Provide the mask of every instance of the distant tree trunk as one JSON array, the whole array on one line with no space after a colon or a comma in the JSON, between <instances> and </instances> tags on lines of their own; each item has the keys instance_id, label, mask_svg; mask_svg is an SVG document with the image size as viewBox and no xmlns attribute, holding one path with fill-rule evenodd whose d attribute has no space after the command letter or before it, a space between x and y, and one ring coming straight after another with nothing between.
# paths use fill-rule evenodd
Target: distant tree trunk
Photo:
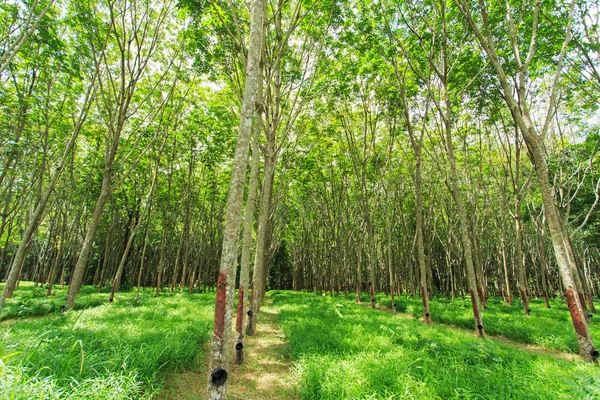
<instances>
[{"instance_id":1,"label":"distant tree trunk","mask_svg":"<svg viewBox=\"0 0 600 400\"><path fill-rule=\"evenodd\" d=\"M140 211L134 226L130 233L118 267L113 280L109 300L112 304L114 300L115 292L119 286L124 267L130 250L138 230L141 224L145 218L149 208L150 202L151 202L158 175L160 163L160 153L162 152L162 148L161 148L152 180L151 186L141 206L141 211Z\"/></svg>"},{"instance_id":2,"label":"distant tree trunk","mask_svg":"<svg viewBox=\"0 0 600 400\"><path fill-rule=\"evenodd\" d=\"M152 210L151 206L148 212L148 222L147 220L144 236L141 256L140 259L140 264L138 272L136 290L136 301L140 300L139 299L139 294L145 262L145 257L147 246L147 242L148 234L150 223L150 215Z\"/></svg>"},{"instance_id":3,"label":"distant tree trunk","mask_svg":"<svg viewBox=\"0 0 600 400\"><path fill-rule=\"evenodd\" d=\"M545 303L545 307L549 310L550 306L548 298L548 293L546 271L546 257L544 241L545 241L545 217L540 226L540 231L537 236L538 236L538 246L539 258L541 274L542 285L543 295Z\"/></svg>"},{"instance_id":4,"label":"distant tree trunk","mask_svg":"<svg viewBox=\"0 0 600 400\"><path fill-rule=\"evenodd\" d=\"M67 213L66 211L62 213L63 219L61 228L61 234L58 249L49 272L47 280L48 286L46 295L48 296L52 295L53 286L56 280L58 265L63 254L63 250L65 246L66 232L68 227L67 222Z\"/></svg>"},{"instance_id":5,"label":"distant tree trunk","mask_svg":"<svg viewBox=\"0 0 600 400\"><path fill-rule=\"evenodd\" d=\"M427 325L432 323L429 305L429 297L427 288L427 269L425 259L425 255L423 233L423 208L422 191L421 160L421 152L423 143L424 131L422 130L418 137L413 130L413 125L409 114L407 97L401 82L398 84L402 86L401 92L404 108L404 118L415 157L415 170L414 174L415 190L416 237L417 251L417 260L419 265L420 275L420 292L422 300L424 321ZM399 82L400 78L396 64L395 64L396 76Z\"/></svg>"},{"instance_id":6,"label":"distant tree trunk","mask_svg":"<svg viewBox=\"0 0 600 400\"><path fill-rule=\"evenodd\" d=\"M528 287L526 277L524 261L524 257L522 249L522 226L520 206L521 202L517 195L515 199L515 214L514 214L516 234L515 239L515 262L517 266L518 281L520 296L523 304L524 314L526 315L530 315L528 292Z\"/></svg>"},{"instance_id":7,"label":"distant tree trunk","mask_svg":"<svg viewBox=\"0 0 600 400\"><path fill-rule=\"evenodd\" d=\"M167 181L168 190L167 188L167 200L163 203L162 216L162 227L161 244L159 262L157 268L156 284L155 297L161 296L160 295L163 279L163 274L166 267L166 247L168 223L168 205L170 204L171 194L172 172L170 169L168 176Z\"/></svg>"},{"instance_id":8,"label":"distant tree trunk","mask_svg":"<svg viewBox=\"0 0 600 400\"><path fill-rule=\"evenodd\" d=\"M463 251L467 272L467 281L468 289L470 294L477 337L485 337L485 333L484 329L478 292L478 288L473 258L472 244L469 233L469 226L464 205L462 194L460 190L457 168L453 149L451 129L451 104L446 91L446 113L443 118L446 144L446 150L450 172L450 191L456 205L458 216L461 242L463 246Z\"/></svg>"},{"instance_id":9,"label":"distant tree trunk","mask_svg":"<svg viewBox=\"0 0 600 400\"><path fill-rule=\"evenodd\" d=\"M504 194L506 190L506 175L505 177L503 189L503 193L501 195L501 205L500 209L501 227L501 249L502 263L508 304L512 305L512 297L511 293L509 276L507 264L506 249L506 225L505 221L506 199Z\"/></svg>"},{"instance_id":10,"label":"distant tree trunk","mask_svg":"<svg viewBox=\"0 0 600 400\"><path fill-rule=\"evenodd\" d=\"M393 271L392 256L392 237L391 216L389 212L386 215L386 223L387 245L387 259L389 279L389 288L391 297L392 309L392 313L396 314L397 310L395 300L395 291ZM390 204L388 202L387 195L386 194L386 204Z\"/></svg>"},{"instance_id":11,"label":"distant tree trunk","mask_svg":"<svg viewBox=\"0 0 600 400\"><path fill-rule=\"evenodd\" d=\"M442 45L443 61L443 66L441 72L438 72L438 76L442 83L444 99L443 100L444 110L440 112L443 122L443 138L445 141L446 152L450 171L450 178L449 189L457 209L461 242L463 246L464 261L466 265L466 271L467 285L471 298L476 333L477 337L485 337L485 333L478 292L478 288L475 268L473 260L473 248L469 233L469 226L463 199L463 195L461 192L452 139L452 104L448 90L449 60L447 51L446 16L446 4L440 0L441 16L442 24L444 32ZM430 64L434 61L430 59Z\"/></svg>"},{"instance_id":12,"label":"distant tree trunk","mask_svg":"<svg viewBox=\"0 0 600 400\"><path fill-rule=\"evenodd\" d=\"M84 275L87 268L87 264L89 257L99 224L111 191L112 169L114 157L106 159L101 191L93 211L91 220L88 227L84 241L70 282L66 305L68 311L74 307L75 299L84 281Z\"/></svg>"}]
</instances>

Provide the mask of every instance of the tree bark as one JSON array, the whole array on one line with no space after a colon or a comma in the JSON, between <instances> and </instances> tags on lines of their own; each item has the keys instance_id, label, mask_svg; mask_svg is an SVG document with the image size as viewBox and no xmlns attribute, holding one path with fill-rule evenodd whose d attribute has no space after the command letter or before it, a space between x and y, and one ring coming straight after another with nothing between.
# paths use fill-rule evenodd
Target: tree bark
<instances>
[{"instance_id":1,"label":"tree bark","mask_svg":"<svg viewBox=\"0 0 600 400\"><path fill-rule=\"evenodd\" d=\"M242 211L244 186L248 159L249 144L252 128L253 117L256 106L256 101L260 61L262 50L262 33L266 11L266 5L265 0L256 0L250 4L251 17L250 36L246 69L246 76L238 134L232 170L223 235L223 242L219 275L217 285L216 302L214 326L211 344L209 373L207 381L207 396L208 400L227 399L227 379L228 375L235 275L237 262Z\"/></svg>"},{"instance_id":2,"label":"tree bark","mask_svg":"<svg viewBox=\"0 0 600 400\"><path fill-rule=\"evenodd\" d=\"M250 308L249 299L249 285L250 263L252 248L255 203L258 190L258 177L260 157L259 140L260 142L260 128L261 124L255 121L253 129L252 148L252 158L248 193L245 212L242 246L240 277L240 284L238 290L238 305L236 317L236 334L235 341L236 357L235 364L241 364L244 359L244 323L247 314L249 320L253 318L253 313ZM259 110L262 105L262 80L259 66L259 76L257 88L257 104ZM260 119L260 112L256 112L256 119Z\"/></svg>"}]
</instances>

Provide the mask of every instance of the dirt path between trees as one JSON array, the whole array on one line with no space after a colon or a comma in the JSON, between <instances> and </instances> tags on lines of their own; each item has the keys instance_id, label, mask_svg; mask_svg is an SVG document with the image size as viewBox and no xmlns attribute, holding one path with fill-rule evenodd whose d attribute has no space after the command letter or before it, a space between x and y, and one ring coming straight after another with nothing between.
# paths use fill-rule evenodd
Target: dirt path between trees
<instances>
[{"instance_id":1,"label":"dirt path between trees","mask_svg":"<svg viewBox=\"0 0 600 400\"><path fill-rule=\"evenodd\" d=\"M292 372L293 365L290 360L289 351L285 337L278 324L278 311L273 305L268 293L259 314L257 326L257 336L247 336L245 342L245 361L243 365L231 365L228 387L228 398L234 400L294 400L298 399L295 376ZM208 369L208 351L204 351L205 357L199 364L201 369L194 371L172 372L165 375L165 383L163 391L156 397L157 399L178 400L204 399Z\"/></svg>"}]
</instances>

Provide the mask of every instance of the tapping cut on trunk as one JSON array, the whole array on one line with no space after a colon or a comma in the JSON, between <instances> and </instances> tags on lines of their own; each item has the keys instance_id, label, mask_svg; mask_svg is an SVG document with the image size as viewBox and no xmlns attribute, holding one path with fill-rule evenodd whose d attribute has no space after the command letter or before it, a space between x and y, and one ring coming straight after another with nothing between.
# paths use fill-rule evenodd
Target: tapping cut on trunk
<instances>
[{"instance_id":1,"label":"tapping cut on trunk","mask_svg":"<svg viewBox=\"0 0 600 400\"><path fill-rule=\"evenodd\" d=\"M242 333L243 325L243 302L244 290L242 286L239 287L238 302L238 306L236 316L236 331L240 334Z\"/></svg>"},{"instance_id":2,"label":"tapping cut on trunk","mask_svg":"<svg viewBox=\"0 0 600 400\"><path fill-rule=\"evenodd\" d=\"M225 272L220 272L218 277L216 299L215 319L214 328L214 334L221 339L223 339L224 331L225 318L226 304L226 296L227 278Z\"/></svg>"},{"instance_id":3,"label":"tapping cut on trunk","mask_svg":"<svg viewBox=\"0 0 600 400\"><path fill-rule=\"evenodd\" d=\"M567 289L565 293L568 307L576 333L582 336L587 336L587 330L583 322L583 320L578 308L576 302L572 289Z\"/></svg>"}]
</instances>

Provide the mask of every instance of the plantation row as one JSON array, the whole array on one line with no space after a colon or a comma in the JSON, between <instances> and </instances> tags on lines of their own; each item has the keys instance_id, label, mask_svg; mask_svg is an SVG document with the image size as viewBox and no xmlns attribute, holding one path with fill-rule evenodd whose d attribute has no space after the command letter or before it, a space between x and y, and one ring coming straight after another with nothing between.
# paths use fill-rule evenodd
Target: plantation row
<instances>
[{"instance_id":1,"label":"plantation row","mask_svg":"<svg viewBox=\"0 0 600 400\"><path fill-rule=\"evenodd\" d=\"M553 355L551 351L523 351L522 346L495 340L477 340L469 330L446 326L436 322L471 329L470 300L434 298L431 304L435 325L424 325L412 316L421 316L420 299L407 296L395 297L398 315L387 312L391 304L389 297L378 295L379 309L372 309L345 297L318 296L312 293L273 291L268 294L279 313L279 323L289 343L289 351L298 379L297 394L303 399L388 399L403 398L426 399L455 398L513 399L552 399L597 398L600 394L600 376L596 367L576 360L574 355ZM97 293L95 288L84 287L74 310L65 314L60 312L66 295L66 288L57 288L53 296L45 297L45 289L24 282L0 314L0 399L161 399L169 396L163 390L166 371L199 370L207 363L204 348L211 336L215 294L166 293L158 299L152 291L141 291L137 301L135 291L123 292L115 303L108 303L109 293ZM531 301L532 317L523 316L517 305L510 307L495 299L490 299L485 314L488 332L526 344L534 344L544 349L576 353L578 348L565 305L556 298L547 310L541 300ZM598 322L589 322L593 338L600 338Z\"/></svg>"}]
</instances>

